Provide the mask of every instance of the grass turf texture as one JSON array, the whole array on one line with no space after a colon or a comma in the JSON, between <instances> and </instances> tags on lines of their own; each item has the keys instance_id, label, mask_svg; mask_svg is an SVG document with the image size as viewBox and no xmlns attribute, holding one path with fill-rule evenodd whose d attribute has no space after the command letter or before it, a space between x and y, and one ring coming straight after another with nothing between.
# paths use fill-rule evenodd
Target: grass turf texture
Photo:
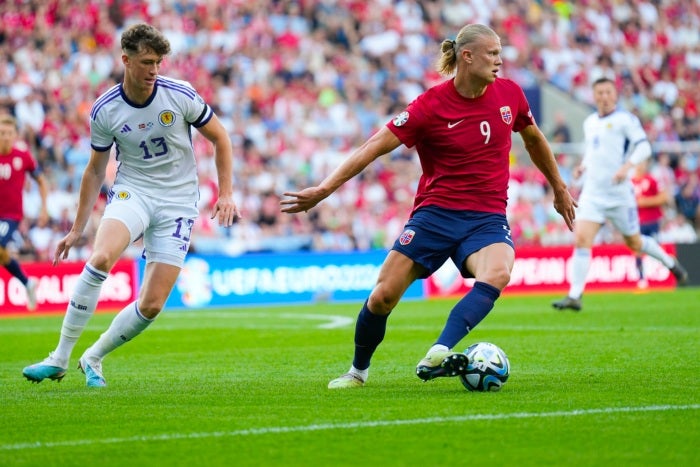
<instances>
[{"instance_id":1,"label":"grass turf texture","mask_svg":"<svg viewBox=\"0 0 700 467\"><path fill-rule=\"evenodd\" d=\"M351 361L354 324L359 304L321 304L299 307L269 307L165 313L142 335L109 356L103 364L108 388L85 388L83 375L74 368L81 353L111 321L113 314L95 314L75 350L68 373L61 383L30 384L20 376L23 367L41 359L55 345L62 316L0 319L0 465L130 465L490 465L700 465L697 442L700 437L699 289L683 289L670 292L588 294L581 313L554 311L550 306L553 296L504 296L483 323L456 348L462 350L475 341L492 341L506 350L512 364L510 379L499 393L469 393L456 378L440 378L423 384L414 374L416 364L438 335L453 301L401 302L390 319L386 339L375 355L368 385L358 390L327 390L327 381L345 372Z\"/></svg>"}]
</instances>

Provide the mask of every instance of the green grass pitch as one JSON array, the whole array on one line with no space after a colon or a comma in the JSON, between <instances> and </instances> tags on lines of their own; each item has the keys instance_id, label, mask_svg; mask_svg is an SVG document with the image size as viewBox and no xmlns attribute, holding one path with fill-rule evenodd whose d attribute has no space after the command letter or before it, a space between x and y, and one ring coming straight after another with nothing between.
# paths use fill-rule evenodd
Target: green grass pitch
<instances>
[{"instance_id":1,"label":"green grass pitch","mask_svg":"<svg viewBox=\"0 0 700 467\"><path fill-rule=\"evenodd\" d=\"M511 377L499 393L469 393L456 378L440 378L423 384L415 375L415 365L439 334L453 300L400 302L389 321L386 338L375 355L368 384L360 389L328 391L327 381L345 372L351 363L354 321L360 305L322 303L306 306L240 308L163 313L146 332L103 361L108 388L86 389L83 375L74 368L81 353L106 327L114 315L96 313L76 347L68 374L61 383L46 381L36 386L21 378L21 368L43 358L56 344L62 315L0 319L0 465L5 466L160 466L297 466L364 466L501 465L506 466L699 465L700 417L700 292L697 288L644 293L591 293L585 296L583 313L559 312L549 307L554 295L504 295L489 316L458 347L458 351L476 341L490 341L502 347L511 359Z\"/></svg>"}]
</instances>

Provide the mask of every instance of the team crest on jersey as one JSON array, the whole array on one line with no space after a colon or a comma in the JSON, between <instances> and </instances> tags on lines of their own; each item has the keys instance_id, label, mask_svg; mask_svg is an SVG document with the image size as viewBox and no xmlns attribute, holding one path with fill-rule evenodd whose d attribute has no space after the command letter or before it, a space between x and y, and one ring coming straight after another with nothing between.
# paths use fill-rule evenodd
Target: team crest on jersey
<instances>
[{"instance_id":1,"label":"team crest on jersey","mask_svg":"<svg viewBox=\"0 0 700 467\"><path fill-rule=\"evenodd\" d=\"M23 162L21 157L13 157L12 162L13 169L16 171L21 171L23 167Z\"/></svg>"},{"instance_id":2,"label":"team crest on jersey","mask_svg":"<svg viewBox=\"0 0 700 467\"><path fill-rule=\"evenodd\" d=\"M130 193L126 191L119 191L115 193L115 198L119 200L128 200L130 197Z\"/></svg>"},{"instance_id":3,"label":"team crest on jersey","mask_svg":"<svg viewBox=\"0 0 700 467\"><path fill-rule=\"evenodd\" d=\"M512 112L510 106L504 106L500 108L500 112L502 120L507 124L510 125L512 121L513 115L512 117Z\"/></svg>"},{"instance_id":4,"label":"team crest on jersey","mask_svg":"<svg viewBox=\"0 0 700 467\"><path fill-rule=\"evenodd\" d=\"M410 229L406 229L400 236L399 239L399 243L402 245L408 245L413 239L415 235L415 231L414 231Z\"/></svg>"},{"instance_id":5,"label":"team crest on jersey","mask_svg":"<svg viewBox=\"0 0 700 467\"><path fill-rule=\"evenodd\" d=\"M169 127L173 125L175 122L175 116L174 112L169 110L165 110L160 113L158 119L160 124L165 127Z\"/></svg>"},{"instance_id":6,"label":"team crest on jersey","mask_svg":"<svg viewBox=\"0 0 700 467\"><path fill-rule=\"evenodd\" d=\"M404 111L399 114L393 119L393 124L398 127L403 125L407 122L409 118L409 113L406 111Z\"/></svg>"}]
</instances>

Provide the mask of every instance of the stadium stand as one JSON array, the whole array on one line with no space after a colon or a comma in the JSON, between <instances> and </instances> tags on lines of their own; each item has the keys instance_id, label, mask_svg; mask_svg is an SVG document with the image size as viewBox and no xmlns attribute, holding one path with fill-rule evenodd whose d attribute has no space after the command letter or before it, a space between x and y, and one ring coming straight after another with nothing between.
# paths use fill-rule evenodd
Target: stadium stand
<instances>
[{"instance_id":1,"label":"stadium stand","mask_svg":"<svg viewBox=\"0 0 700 467\"><path fill-rule=\"evenodd\" d=\"M247 2L242 0L6 0L0 6L0 110L14 114L51 184L50 220L38 219L36 195L29 183L18 254L42 261L69 227L83 168L89 156L88 109L95 97L120 80L114 57L120 30L133 22L150 21L172 40L173 52L164 65L168 75L191 81L214 106L234 140L236 200L245 217L232 229L222 230L208 219L214 188L213 154L206 140L195 138L202 189L201 215L195 229L194 250L235 255L253 251L342 250L387 248L399 233L409 212L419 169L412 150L401 147L305 216L282 215L278 208L279 194L322 179L350 148L360 143L426 88L441 79L431 62L442 38L452 37L461 26L472 21L488 24L504 38L503 74L528 87L549 83L580 103L591 104L590 83L600 76L614 76L621 91L623 105L640 116L652 141L668 149L656 152L653 171L676 201L668 209L661 240L671 242L695 242L700 228L697 143L700 127L700 88L696 85L700 68L700 6L699 2L638 0L528 1L438 0L423 2L412 0L316 0ZM509 212L517 244L570 244L572 237L552 210L547 186L514 149ZM577 122L566 122L554 115L542 115L541 127L548 128L553 144L568 143ZM568 173L578 154L558 150L563 173ZM74 259L84 259L88 246L73 253ZM85 230L88 237L94 233L95 221ZM104 198L95 209L95 219L100 215Z\"/></svg>"}]
</instances>

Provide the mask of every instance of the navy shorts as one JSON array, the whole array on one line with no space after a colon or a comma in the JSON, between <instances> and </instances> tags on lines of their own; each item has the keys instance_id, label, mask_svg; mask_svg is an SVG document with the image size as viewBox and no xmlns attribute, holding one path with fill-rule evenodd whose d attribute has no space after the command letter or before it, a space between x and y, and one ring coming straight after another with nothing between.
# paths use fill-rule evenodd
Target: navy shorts
<instances>
[{"instance_id":1,"label":"navy shorts","mask_svg":"<svg viewBox=\"0 0 700 467\"><path fill-rule=\"evenodd\" d=\"M12 238L19 225L19 222L15 220L5 219L0 219L0 246L5 248Z\"/></svg>"},{"instance_id":2,"label":"navy shorts","mask_svg":"<svg viewBox=\"0 0 700 467\"><path fill-rule=\"evenodd\" d=\"M464 267L465 260L474 253L487 246L498 243L506 243L514 248L510 228L505 215L473 211L456 211L433 206L419 208L407 222L401 235L395 242L392 249L401 253L428 270L421 277L426 278L441 267L450 257L464 278L473 277Z\"/></svg>"},{"instance_id":3,"label":"navy shorts","mask_svg":"<svg viewBox=\"0 0 700 467\"><path fill-rule=\"evenodd\" d=\"M660 222L653 222L655 223L640 224L640 234L651 237L656 239L660 231Z\"/></svg>"}]
</instances>

